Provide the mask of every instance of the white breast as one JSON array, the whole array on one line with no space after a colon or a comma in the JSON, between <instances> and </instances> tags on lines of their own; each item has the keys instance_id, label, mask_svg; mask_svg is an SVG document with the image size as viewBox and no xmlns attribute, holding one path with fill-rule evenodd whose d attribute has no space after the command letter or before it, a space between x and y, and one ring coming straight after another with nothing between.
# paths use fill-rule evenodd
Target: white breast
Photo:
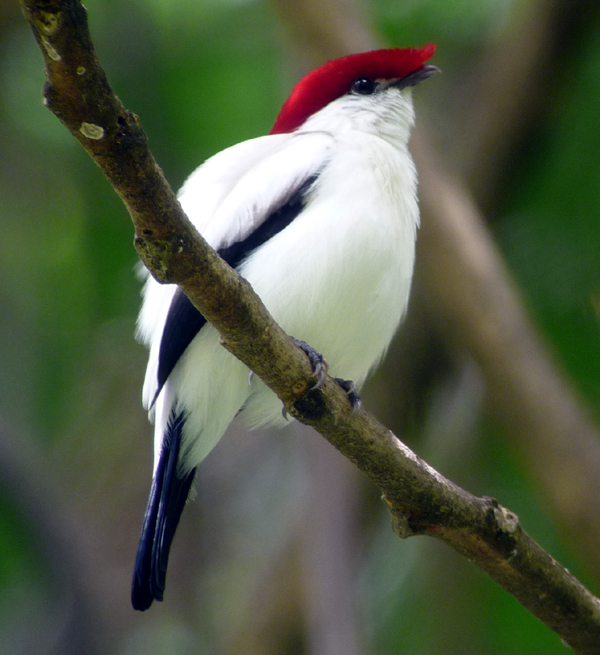
<instances>
[{"instance_id":1,"label":"white breast","mask_svg":"<svg viewBox=\"0 0 600 655\"><path fill-rule=\"evenodd\" d=\"M307 342L326 357L332 376L352 380L359 386L384 354L406 309L413 270L418 213L415 170L408 152L399 150L383 139L354 133L350 138L340 140L328 165L322 174L306 208L291 225L272 239L245 262L240 271L250 282L276 320L288 334ZM257 388L245 410L252 424L260 425L279 420L282 406L257 383Z\"/></svg>"}]
</instances>

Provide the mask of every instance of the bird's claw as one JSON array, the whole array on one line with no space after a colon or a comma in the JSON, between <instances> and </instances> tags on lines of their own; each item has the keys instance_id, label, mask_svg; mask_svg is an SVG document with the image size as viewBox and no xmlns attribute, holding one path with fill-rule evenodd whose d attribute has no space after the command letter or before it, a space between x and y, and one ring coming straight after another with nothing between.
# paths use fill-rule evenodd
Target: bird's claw
<instances>
[{"instance_id":1,"label":"bird's claw","mask_svg":"<svg viewBox=\"0 0 600 655\"><path fill-rule=\"evenodd\" d=\"M352 407L353 411L359 410L362 406L362 400L360 396L356 391L354 382L351 380L346 380L339 378L334 378L335 380L342 388L346 392L349 401Z\"/></svg>"},{"instance_id":2,"label":"bird's claw","mask_svg":"<svg viewBox=\"0 0 600 655\"><path fill-rule=\"evenodd\" d=\"M313 368L312 374L317 380L311 390L319 389L324 384L328 367L328 363L321 353L319 353L307 343L301 340L291 337L293 343L303 351L307 356Z\"/></svg>"}]
</instances>

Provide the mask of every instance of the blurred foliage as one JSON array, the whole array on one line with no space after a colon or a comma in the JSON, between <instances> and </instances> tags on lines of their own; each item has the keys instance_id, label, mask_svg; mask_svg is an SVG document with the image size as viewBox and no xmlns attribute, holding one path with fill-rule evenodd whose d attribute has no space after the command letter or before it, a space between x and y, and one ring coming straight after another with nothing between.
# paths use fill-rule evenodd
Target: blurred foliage
<instances>
[{"instance_id":1,"label":"blurred foliage","mask_svg":"<svg viewBox=\"0 0 600 655\"><path fill-rule=\"evenodd\" d=\"M598 245L600 241L600 186L597 181L600 168L600 134L597 126L600 113L600 45L596 32L588 43L582 43L578 59L572 71L572 84L560 94L552 123L532 139L524 155L519 176L515 176L514 193L507 199L498 233L509 264L518 277L539 322L550 336L568 370L590 402L597 415L600 408L600 345L598 326L600 267L598 263Z\"/></svg>"},{"instance_id":2,"label":"blurred foliage","mask_svg":"<svg viewBox=\"0 0 600 655\"><path fill-rule=\"evenodd\" d=\"M81 149L41 103L42 61L26 24L17 13L5 8L0 15L0 306L0 417L15 440L33 440L50 483L58 488L79 527L91 585L112 599L106 652L133 655L140 653L310 652L304 629L306 608L297 591L303 575L297 558L312 464L295 435L254 437L233 433L205 463L197 501L188 510L174 549L167 601L141 617L128 608L129 578L151 470L150 428L139 405L145 354L133 341L139 289L131 225L122 204ZM263 0L91 0L86 4L97 49L112 85L127 107L140 115L154 153L175 188L207 156L235 142L267 132L286 92L286 33L272 7ZM529 140L495 214L494 231L544 333L596 415L600 415L599 265L600 215L600 25L589 43L582 43L568 88L560 89L553 114ZM448 549L424 539L397 540L373 490L357 484L362 516L357 549L357 602L366 652L460 655L551 655L566 652L560 641L484 575ZM476 373L462 385L445 378L431 394L427 423L408 437L421 456L473 492L496 496L519 514L527 530L583 580L599 580L598 572L585 572L560 540L526 470L493 423L481 415L481 383ZM511 12L520 12L528 0L411 0L373 0L369 8L388 42L401 45L438 41L437 63L444 71L444 85L451 85L489 41L498 38ZM22 652L22 636L43 623L31 617L53 607L61 581L52 570L43 575L45 563L28 518L20 516L14 488L0 488L0 654ZM264 628L263 599L280 599L273 623ZM41 635L34 652L54 652ZM416 100L425 108L429 87Z\"/></svg>"}]
</instances>

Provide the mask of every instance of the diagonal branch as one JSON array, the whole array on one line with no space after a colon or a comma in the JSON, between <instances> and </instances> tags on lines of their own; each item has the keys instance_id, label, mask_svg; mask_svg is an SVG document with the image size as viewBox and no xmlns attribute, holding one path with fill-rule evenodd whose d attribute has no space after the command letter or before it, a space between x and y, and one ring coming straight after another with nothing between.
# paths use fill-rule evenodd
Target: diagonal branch
<instances>
[{"instance_id":1,"label":"diagonal branch","mask_svg":"<svg viewBox=\"0 0 600 655\"><path fill-rule=\"evenodd\" d=\"M23 11L31 24L45 60L47 80L44 91L46 102L92 157L123 200L132 217L136 233L135 244L145 264L160 282L177 282L200 311L219 330L224 346L256 372L284 403L287 410L302 422L314 427L380 487L393 515L394 529L401 538L424 533L439 538L475 562L541 620L558 633L577 653L596 653L600 642L600 602L523 531L516 516L490 498L476 498L440 475L402 444L393 434L365 411L351 411L344 391L329 378L320 391L308 392L312 383L310 364L273 320L251 288L213 252L188 221L147 147L146 138L136 116L125 110L109 86L91 45L85 10L77 0L22 0Z\"/></svg>"}]
</instances>

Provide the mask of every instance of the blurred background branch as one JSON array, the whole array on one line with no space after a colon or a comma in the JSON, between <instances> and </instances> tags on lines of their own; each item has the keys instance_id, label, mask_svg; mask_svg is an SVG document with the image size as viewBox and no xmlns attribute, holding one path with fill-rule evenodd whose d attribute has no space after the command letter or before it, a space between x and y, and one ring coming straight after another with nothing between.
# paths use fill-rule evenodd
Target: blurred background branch
<instances>
[{"instance_id":1,"label":"blurred background branch","mask_svg":"<svg viewBox=\"0 0 600 655\"><path fill-rule=\"evenodd\" d=\"M0 477L3 493L20 517L26 541L34 546L37 565L43 572L40 577L45 582L47 598L52 600L47 610L36 617L31 616L26 636L15 637L12 646L14 653L31 653L82 652L85 647L91 655L103 653L102 643L103 636L98 624L99 614L90 585L95 573L83 560L87 552L85 541L72 512L56 487L57 481L47 474L35 444L29 443L21 434L17 440L0 420Z\"/></svg>"},{"instance_id":2,"label":"blurred background branch","mask_svg":"<svg viewBox=\"0 0 600 655\"><path fill-rule=\"evenodd\" d=\"M267 132L281 100L302 72L327 58L380 43L404 45L438 41L437 63L445 73L416 98L420 129L413 143L422 182L423 225L417 276L408 323L364 396L368 407L438 469L475 493L492 495L516 511L540 543L598 590L596 436L594 424L600 405L600 352L594 300L598 297L600 90L599 9L596 2L548 0L373 2L277 3L275 14L266 2L152 0L144 3L89 0L94 37L116 91L143 119L153 149L175 187L205 157L234 142ZM138 401L145 355L131 340L139 290L131 273L135 258L126 221L106 220L123 209L93 168L39 104L41 62L14 3L1 3L0 214L5 238L0 247L0 404L13 432L34 434L49 479L56 478L92 548L83 559L113 606L106 616L107 653L243 652L248 653L336 652L335 645L378 652L446 653L563 653L563 644L446 548L420 539L396 544L376 492L323 443L311 435L249 435L234 429L204 465L197 501L191 506L175 549L167 601L149 616L133 616L127 605L130 572L151 464L150 431ZM49 565L23 535L24 513L3 491L0 572L3 593L0 653L29 629L28 616L56 610L41 572ZM347 509L345 525L328 525L326 534L308 535L307 513L326 491ZM327 561L338 551L337 568L316 580L306 575L306 562ZM477 205L485 212L497 245L493 246ZM526 314L533 314L544 336L540 337ZM63 512L54 519L54 530L61 530ZM453 211L459 218L440 232ZM323 458L329 469L313 466Z\"/></svg>"}]
</instances>

